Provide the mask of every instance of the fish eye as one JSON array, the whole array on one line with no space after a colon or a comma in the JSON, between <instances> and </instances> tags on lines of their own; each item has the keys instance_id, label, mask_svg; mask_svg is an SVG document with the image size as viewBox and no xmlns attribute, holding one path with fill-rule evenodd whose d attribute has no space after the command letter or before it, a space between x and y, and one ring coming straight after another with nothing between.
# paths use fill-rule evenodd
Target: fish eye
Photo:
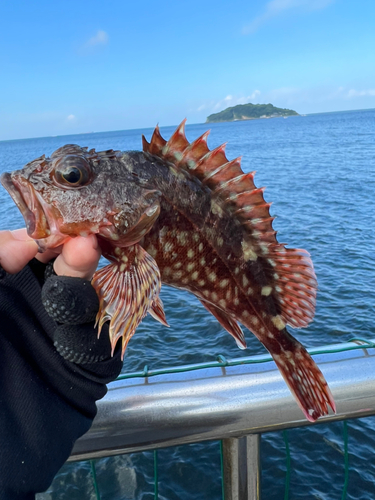
<instances>
[{"instance_id":1,"label":"fish eye","mask_svg":"<svg viewBox=\"0 0 375 500\"><path fill-rule=\"evenodd\" d=\"M84 186L91 180L91 171L90 166L86 159L80 156L68 155L67 156L60 158L56 161L54 172L54 177L57 184L67 188L75 188Z\"/></svg>"},{"instance_id":2,"label":"fish eye","mask_svg":"<svg viewBox=\"0 0 375 500\"><path fill-rule=\"evenodd\" d=\"M71 184L75 184L79 182L81 180L82 176L82 172L78 168L73 166L69 166L65 171L61 171L61 174L64 179L65 180L69 183Z\"/></svg>"}]
</instances>

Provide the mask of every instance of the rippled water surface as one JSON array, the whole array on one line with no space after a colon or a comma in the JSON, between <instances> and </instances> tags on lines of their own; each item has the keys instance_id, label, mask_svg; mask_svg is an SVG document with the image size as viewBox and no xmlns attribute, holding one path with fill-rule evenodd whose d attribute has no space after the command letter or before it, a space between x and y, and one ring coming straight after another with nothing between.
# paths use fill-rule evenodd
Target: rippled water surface
<instances>
[{"instance_id":1,"label":"rippled water surface","mask_svg":"<svg viewBox=\"0 0 375 500\"><path fill-rule=\"evenodd\" d=\"M311 253L319 283L319 292L315 319L308 329L299 330L295 335L308 347L346 341L354 336L374 339L375 270L374 211L375 183L375 110L368 110L266 120L211 124L210 149L228 141L227 156L231 159L241 155L244 172L257 170L256 186L266 186L265 199L273 202L271 213L277 216L274 224L279 240L293 247L305 248ZM261 345L248 331L247 338L249 348L245 351L238 350L232 339L191 295L164 286L162 297L171 329L166 329L149 318L145 319L129 345L124 365L124 372L137 370L147 364L152 368L212 360L218 352L228 357L246 356L265 352ZM342 422L288 431L292 465L290 499L340 499L344 478ZM159 498L171 500L219 500L221 496L219 444L215 442L171 448L159 451ZM125 150L140 149L142 132L149 139L152 131L148 129L0 142L0 171L11 171L44 153L48 155L57 148L67 143L75 143L99 150L111 148ZM153 455L149 452L99 460L97 466L101 499L153 499ZM350 474L347 499L363 500L375 497L375 418L368 418L349 422ZM270 500L284 499L285 463L285 446L281 433L271 433L262 437L263 496ZM89 464L65 465L47 494L40 495L40 499L95 499ZM5 191L0 189L1 229L23 226L23 219ZM190 141L202 134L209 126L199 124L187 126L187 136ZM161 128L163 136L169 138L175 127Z\"/></svg>"}]
</instances>

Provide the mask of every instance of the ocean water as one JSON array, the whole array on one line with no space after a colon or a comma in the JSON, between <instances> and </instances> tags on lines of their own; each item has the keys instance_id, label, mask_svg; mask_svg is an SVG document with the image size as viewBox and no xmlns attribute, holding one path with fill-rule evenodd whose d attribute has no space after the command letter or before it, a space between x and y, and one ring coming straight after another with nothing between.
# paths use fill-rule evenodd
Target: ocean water
<instances>
[{"instance_id":1,"label":"ocean water","mask_svg":"<svg viewBox=\"0 0 375 500\"><path fill-rule=\"evenodd\" d=\"M186 131L188 140L193 140L210 128L209 148L213 148L224 142L228 143L226 152L229 160L241 155L244 172L257 171L255 179L257 186L266 186L265 199L273 202L271 214L277 216L273 226L278 232L278 239L292 247L305 248L311 253L319 283L319 289L315 319L309 327L293 333L308 347L347 341L354 336L370 339L375 338L375 239L373 227L375 188L375 110L366 110L242 122L188 125ZM263 353L265 348L247 331L248 350L240 352L232 339L194 297L187 293L164 287L161 294L171 328L167 329L150 318L146 318L131 341L124 361L124 372L135 371L147 364L151 369L213 360L218 352L230 358ZM289 499L340 499L344 482L343 423L335 423L288 431L292 468ZM221 500L219 442L211 442L159 450L159 498L163 500ZM142 132L149 139L153 129L75 135L0 142L0 171L12 171L44 153L48 155L67 142L98 149L140 149ZM102 459L97 462L98 481L102 500L153 499L153 454L146 452ZM349 421L350 476L347 499L364 500L375 497L375 417ZM286 466L284 441L281 433L270 433L262 436L262 489L264 498L271 500L283 499ZM40 499L96 499L88 463L73 463L65 465L46 494L39 495ZM0 190L0 229L11 229L23 226L23 219L5 190ZM162 135L168 139L175 127L161 127Z\"/></svg>"}]
</instances>

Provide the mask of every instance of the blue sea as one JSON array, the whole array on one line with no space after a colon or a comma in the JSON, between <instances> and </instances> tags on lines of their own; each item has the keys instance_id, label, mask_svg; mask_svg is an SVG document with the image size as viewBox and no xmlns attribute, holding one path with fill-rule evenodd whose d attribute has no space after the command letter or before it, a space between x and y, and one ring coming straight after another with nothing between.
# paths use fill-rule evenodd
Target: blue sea
<instances>
[{"instance_id":1,"label":"blue sea","mask_svg":"<svg viewBox=\"0 0 375 500\"><path fill-rule=\"evenodd\" d=\"M375 235L374 231L375 179L375 109L239 122L187 125L186 136L191 142L210 127L209 145L211 149L226 141L229 160L242 155L243 171L257 171L255 179L257 186L266 186L265 199L273 202L271 213L276 216L274 227L278 232L278 239L292 247L305 248L311 253L319 283L319 290L315 320L307 329L300 330L294 334L308 347L344 342L355 336L370 339L375 338ZM151 369L214 360L217 352L231 358L264 353L264 347L247 331L248 350L240 351L233 340L195 298L187 293L164 287L162 297L171 328L167 329L146 317L128 346L123 372L140 370L146 363ZM340 500L344 481L343 424L339 422L288 431L291 458L290 499ZM219 442L211 442L159 450L159 500L221 500L221 482ZM143 129L8 141L0 142L0 171L12 171L44 153L48 155L67 142L99 150L110 149L132 150L141 148L141 134L150 138L153 129ZM153 499L153 453L145 452L97 460L97 477L102 500ZM375 498L375 416L348 422L350 471L347 499L364 500ZM266 500L284 499L286 460L285 444L281 433L270 433L262 436L262 493ZM39 500L96 499L88 463L72 463L64 466L47 493L39 495ZM0 229L12 229L23 226L23 219L5 190L0 190ZM162 136L169 138L175 127L161 127Z\"/></svg>"}]
</instances>

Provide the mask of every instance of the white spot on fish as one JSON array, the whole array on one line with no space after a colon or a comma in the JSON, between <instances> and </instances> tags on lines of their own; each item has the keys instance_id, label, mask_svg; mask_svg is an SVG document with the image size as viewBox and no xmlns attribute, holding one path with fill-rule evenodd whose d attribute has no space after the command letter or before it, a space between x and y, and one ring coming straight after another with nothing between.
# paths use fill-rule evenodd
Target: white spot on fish
<instances>
[{"instance_id":1,"label":"white spot on fish","mask_svg":"<svg viewBox=\"0 0 375 500\"><path fill-rule=\"evenodd\" d=\"M129 262L128 261L128 257L125 255L123 255L121 260L125 263Z\"/></svg>"},{"instance_id":2,"label":"white spot on fish","mask_svg":"<svg viewBox=\"0 0 375 500\"><path fill-rule=\"evenodd\" d=\"M262 287L261 291L261 295L265 296L269 296L270 295L272 291L272 287L268 286L263 286L265 287Z\"/></svg>"},{"instance_id":3,"label":"white spot on fish","mask_svg":"<svg viewBox=\"0 0 375 500\"><path fill-rule=\"evenodd\" d=\"M163 271L163 274L167 276L171 274L172 272L171 268L169 267L165 267Z\"/></svg>"},{"instance_id":4,"label":"white spot on fish","mask_svg":"<svg viewBox=\"0 0 375 500\"><path fill-rule=\"evenodd\" d=\"M122 263L119 268L120 273L121 272L124 272L127 266L125 265L127 264Z\"/></svg>"},{"instance_id":5,"label":"white spot on fish","mask_svg":"<svg viewBox=\"0 0 375 500\"><path fill-rule=\"evenodd\" d=\"M212 282L215 282L217 278L217 277L216 273L212 271L212 273L211 271L208 275L208 279Z\"/></svg>"},{"instance_id":6,"label":"white spot on fish","mask_svg":"<svg viewBox=\"0 0 375 500\"><path fill-rule=\"evenodd\" d=\"M199 252L202 252L203 248L203 243L200 243L198 247Z\"/></svg>"},{"instance_id":7,"label":"white spot on fish","mask_svg":"<svg viewBox=\"0 0 375 500\"><path fill-rule=\"evenodd\" d=\"M189 263L187 266L187 271L190 272L194 269L195 265L194 261L193 263Z\"/></svg>"},{"instance_id":8,"label":"white spot on fish","mask_svg":"<svg viewBox=\"0 0 375 500\"><path fill-rule=\"evenodd\" d=\"M237 305L235 306L239 305L239 300L236 296L233 301L234 305Z\"/></svg>"},{"instance_id":9,"label":"white spot on fish","mask_svg":"<svg viewBox=\"0 0 375 500\"><path fill-rule=\"evenodd\" d=\"M186 245L187 241L187 239L188 233L184 231L180 231L182 232L178 232L176 236L177 237L177 241L183 246Z\"/></svg>"},{"instance_id":10,"label":"white spot on fish","mask_svg":"<svg viewBox=\"0 0 375 500\"><path fill-rule=\"evenodd\" d=\"M283 330L285 327L286 326L280 315L278 315L271 318L271 320L272 322L278 330Z\"/></svg>"},{"instance_id":11,"label":"white spot on fish","mask_svg":"<svg viewBox=\"0 0 375 500\"><path fill-rule=\"evenodd\" d=\"M220 248L222 246L224 241L223 242L223 238L219 237L217 239L217 244Z\"/></svg>"},{"instance_id":12,"label":"white spot on fish","mask_svg":"<svg viewBox=\"0 0 375 500\"><path fill-rule=\"evenodd\" d=\"M193 258L194 256L194 251L191 249L189 249L187 253L188 258Z\"/></svg>"},{"instance_id":13,"label":"white spot on fish","mask_svg":"<svg viewBox=\"0 0 375 500\"><path fill-rule=\"evenodd\" d=\"M201 266L205 266L206 262L205 258L202 257L199 262Z\"/></svg>"},{"instance_id":14,"label":"white spot on fish","mask_svg":"<svg viewBox=\"0 0 375 500\"><path fill-rule=\"evenodd\" d=\"M270 265L274 267L276 267L276 265L275 261L271 259L267 259Z\"/></svg>"},{"instance_id":15,"label":"white spot on fish","mask_svg":"<svg viewBox=\"0 0 375 500\"><path fill-rule=\"evenodd\" d=\"M224 308L226 307L226 301L224 299L220 299L219 301L219 305Z\"/></svg>"},{"instance_id":16,"label":"white spot on fish","mask_svg":"<svg viewBox=\"0 0 375 500\"><path fill-rule=\"evenodd\" d=\"M214 215L218 215L220 218L223 214L223 210L219 204L216 201L212 200L211 201L211 211Z\"/></svg>"},{"instance_id":17,"label":"white spot on fish","mask_svg":"<svg viewBox=\"0 0 375 500\"><path fill-rule=\"evenodd\" d=\"M250 318L252 324L255 325L257 325L259 322L258 318L255 316L251 316L251 320Z\"/></svg>"},{"instance_id":18,"label":"white spot on fish","mask_svg":"<svg viewBox=\"0 0 375 500\"><path fill-rule=\"evenodd\" d=\"M229 281L228 279L224 279L220 281L219 285L221 288L225 288L228 285Z\"/></svg>"},{"instance_id":19,"label":"white spot on fish","mask_svg":"<svg viewBox=\"0 0 375 500\"><path fill-rule=\"evenodd\" d=\"M180 262L178 262L174 264L173 267L175 269L180 269L182 267L182 263Z\"/></svg>"},{"instance_id":20,"label":"white spot on fish","mask_svg":"<svg viewBox=\"0 0 375 500\"><path fill-rule=\"evenodd\" d=\"M199 273L196 271L192 273L191 277L194 281L195 280L198 278ZM204 282L203 283L204 285Z\"/></svg>"},{"instance_id":21,"label":"white spot on fish","mask_svg":"<svg viewBox=\"0 0 375 500\"><path fill-rule=\"evenodd\" d=\"M178 271L174 273L173 274L173 279L177 280L181 279L182 275L183 275L182 271Z\"/></svg>"},{"instance_id":22,"label":"white spot on fish","mask_svg":"<svg viewBox=\"0 0 375 500\"><path fill-rule=\"evenodd\" d=\"M121 248L117 247L114 249L114 253L119 256L121 253Z\"/></svg>"},{"instance_id":23,"label":"white spot on fish","mask_svg":"<svg viewBox=\"0 0 375 500\"><path fill-rule=\"evenodd\" d=\"M205 281L203 280L199 280L198 283L199 286L204 286L205 285ZM193 275L195 274L194 272Z\"/></svg>"},{"instance_id":24,"label":"white spot on fish","mask_svg":"<svg viewBox=\"0 0 375 500\"><path fill-rule=\"evenodd\" d=\"M218 300L218 296L216 292L212 292L211 294L212 300L216 301Z\"/></svg>"},{"instance_id":25,"label":"white spot on fish","mask_svg":"<svg viewBox=\"0 0 375 500\"><path fill-rule=\"evenodd\" d=\"M241 243L242 248L243 252L244 260L247 261L256 261L258 257L250 243L244 240Z\"/></svg>"},{"instance_id":26,"label":"white spot on fish","mask_svg":"<svg viewBox=\"0 0 375 500\"><path fill-rule=\"evenodd\" d=\"M168 253L169 251L170 253L173 249L173 243L171 242L166 242L164 246L164 251Z\"/></svg>"},{"instance_id":27,"label":"white spot on fish","mask_svg":"<svg viewBox=\"0 0 375 500\"><path fill-rule=\"evenodd\" d=\"M243 286L246 287L249 283L249 282L246 276L244 275L243 274L242 283L243 281Z\"/></svg>"}]
</instances>

